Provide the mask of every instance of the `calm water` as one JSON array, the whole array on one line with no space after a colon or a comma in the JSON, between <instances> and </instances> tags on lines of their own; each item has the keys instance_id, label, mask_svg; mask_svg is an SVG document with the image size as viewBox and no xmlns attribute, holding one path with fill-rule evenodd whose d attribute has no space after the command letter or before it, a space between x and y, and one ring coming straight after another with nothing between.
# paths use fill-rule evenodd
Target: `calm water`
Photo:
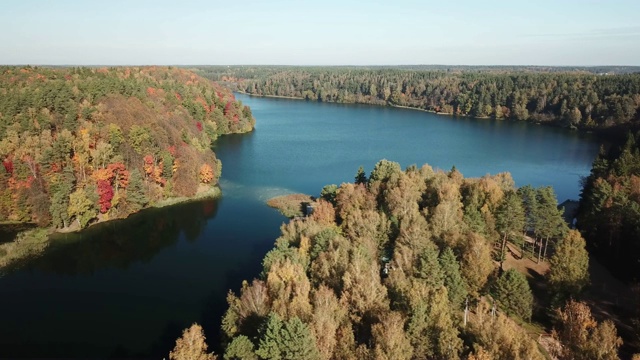
<instances>
[{"instance_id":1,"label":"calm water","mask_svg":"<svg viewBox=\"0 0 640 360\"><path fill-rule=\"evenodd\" d=\"M285 219L263 203L270 197L291 192L318 194L324 184L352 181L358 166L363 165L368 173L379 159L386 158L406 165L427 163L446 170L454 165L467 177L510 170L517 184L553 185L560 201L579 196L579 177L587 174L598 147L594 139L577 133L519 123L453 118L409 110L363 106L311 103L292 100L252 98L240 95L239 99L250 105L257 120L256 131L250 134L222 137L216 145L216 152L223 162L223 199L190 203L163 209L150 209L126 220L99 225L79 234L61 235L43 257L23 263L21 267L0 278L0 305L3 315L0 324L0 357L33 356L75 356L79 357L134 356L166 357L183 328L195 321L203 324L211 344L216 342L227 289L238 289L242 280L256 276L260 270L261 259L279 233L279 226Z\"/></svg>"}]
</instances>

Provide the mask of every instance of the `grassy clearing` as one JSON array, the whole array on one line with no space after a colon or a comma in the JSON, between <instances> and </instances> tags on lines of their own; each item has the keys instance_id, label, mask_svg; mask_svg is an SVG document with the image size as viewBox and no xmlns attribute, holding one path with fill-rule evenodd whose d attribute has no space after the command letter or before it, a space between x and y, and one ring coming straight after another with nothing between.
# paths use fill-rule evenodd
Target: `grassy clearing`
<instances>
[{"instance_id":1,"label":"grassy clearing","mask_svg":"<svg viewBox=\"0 0 640 360\"><path fill-rule=\"evenodd\" d=\"M169 198L156 202L151 206L157 208L169 206L185 202L203 199L208 198L218 198L221 194L221 189L217 186L201 186L195 195L191 197L175 197Z\"/></svg>"},{"instance_id":2,"label":"grassy clearing","mask_svg":"<svg viewBox=\"0 0 640 360\"><path fill-rule=\"evenodd\" d=\"M267 205L278 210L285 216L289 218L293 218L299 216L303 216L304 203L314 203L314 197L304 194L290 194L288 195L280 196L272 198L267 201Z\"/></svg>"}]
</instances>

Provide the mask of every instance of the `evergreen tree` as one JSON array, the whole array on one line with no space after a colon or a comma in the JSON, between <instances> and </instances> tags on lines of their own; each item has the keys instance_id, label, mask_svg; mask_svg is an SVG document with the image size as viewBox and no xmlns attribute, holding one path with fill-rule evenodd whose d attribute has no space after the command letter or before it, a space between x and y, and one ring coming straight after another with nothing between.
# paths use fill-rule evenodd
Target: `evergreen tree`
<instances>
[{"instance_id":1,"label":"evergreen tree","mask_svg":"<svg viewBox=\"0 0 640 360\"><path fill-rule=\"evenodd\" d=\"M538 252L538 261L540 261L542 257L546 257L547 248L550 240L557 237L561 237L566 231L567 227L562 215L562 210L557 208L557 200L554 192L552 188L548 186L537 189L536 198L536 206L535 210L536 216L536 233L544 243L544 250L541 242Z\"/></svg>"},{"instance_id":2,"label":"evergreen tree","mask_svg":"<svg viewBox=\"0 0 640 360\"><path fill-rule=\"evenodd\" d=\"M67 227L70 222L70 217L68 211L67 211L69 203L69 197L73 189L75 179L71 169L69 166L51 187L52 198L49 211L50 211L52 218L52 223L54 227Z\"/></svg>"},{"instance_id":3,"label":"evergreen tree","mask_svg":"<svg viewBox=\"0 0 640 360\"><path fill-rule=\"evenodd\" d=\"M254 344L250 341L248 337L244 335L240 335L232 340L226 348L224 355L224 360L257 360L258 358L254 351Z\"/></svg>"},{"instance_id":4,"label":"evergreen tree","mask_svg":"<svg viewBox=\"0 0 640 360\"><path fill-rule=\"evenodd\" d=\"M465 299L467 295L466 285L464 280L461 275L459 262L457 260L455 255L451 249L447 246L440 254L439 262L444 274L444 284L448 291L449 300L454 307L460 307Z\"/></svg>"},{"instance_id":5,"label":"evergreen tree","mask_svg":"<svg viewBox=\"0 0 640 360\"><path fill-rule=\"evenodd\" d=\"M268 360L312 360L319 359L319 353L313 336L309 328L296 316L284 322L276 313L271 313L268 318L261 335L258 349L255 353L262 358Z\"/></svg>"},{"instance_id":6,"label":"evergreen tree","mask_svg":"<svg viewBox=\"0 0 640 360\"><path fill-rule=\"evenodd\" d=\"M333 184L329 185L327 185L322 188L320 195L321 198L329 202L333 205L335 206L336 204L336 198L338 187L337 185Z\"/></svg>"},{"instance_id":7,"label":"evergreen tree","mask_svg":"<svg viewBox=\"0 0 640 360\"><path fill-rule=\"evenodd\" d=\"M500 257L501 265L505 258L506 244L509 236L522 230L525 222L525 216L521 198L517 194L512 191L506 193L502 201L496 211L496 228L503 235L502 240Z\"/></svg>"},{"instance_id":8,"label":"evergreen tree","mask_svg":"<svg viewBox=\"0 0 640 360\"><path fill-rule=\"evenodd\" d=\"M434 288L437 288L444 285L444 274L438 259L438 250L435 244L428 242L422 251L418 255L415 276L424 280L427 285Z\"/></svg>"},{"instance_id":9,"label":"evergreen tree","mask_svg":"<svg viewBox=\"0 0 640 360\"><path fill-rule=\"evenodd\" d=\"M360 166L355 177L355 183L358 184L366 184L368 181L367 177L362 166Z\"/></svg>"},{"instance_id":10,"label":"evergreen tree","mask_svg":"<svg viewBox=\"0 0 640 360\"><path fill-rule=\"evenodd\" d=\"M533 303L533 295L525 276L514 269L509 269L503 273L493 286L492 293L499 304L501 309L508 314L517 316L525 320L529 320L531 316Z\"/></svg>"},{"instance_id":11,"label":"evergreen tree","mask_svg":"<svg viewBox=\"0 0 640 360\"><path fill-rule=\"evenodd\" d=\"M141 174L136 168L131 172L129 185L126 194L127 202L132 212L136 212L143 208L147 205L149 201L146 195L144 190L143 179Z\"/></svg>"}]
</instances>

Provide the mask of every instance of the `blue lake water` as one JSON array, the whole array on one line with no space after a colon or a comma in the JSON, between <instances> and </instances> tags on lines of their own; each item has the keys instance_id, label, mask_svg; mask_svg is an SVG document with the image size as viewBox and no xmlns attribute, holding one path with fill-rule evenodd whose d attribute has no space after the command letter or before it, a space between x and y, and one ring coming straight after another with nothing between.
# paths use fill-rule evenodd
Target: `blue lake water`
<instances>
[{"instance_id":1,"label":"blue lake water","mask_svg":"<svg viewBox=\"0 0 640 360\"><path fill-rule=\"evenodd\" d=\"M202 323L212 346L218 340L220 319L226 305L225 298L228 289L238 289L242 280L254 278L261 270L261 260L279 233L279 226L286 219L264 204L268 197L302 191L316 196L324 185L352 181L358 167L362 165L368 173L381 158L399 162L403 166L428 163L435 168L450 169L453 164L467 177L509 171L518 185L553 185L560 201L579 198L579 177L587 175L598 148L597 138L561 129L514 122L449 117L411 110L369 106L317 103L294 100L258 98L238 95L238 99L250 106L257 120L255 132L249 134L225 136L216 141L215 151L223 163L222 198L144 211L127 219L98 225L80 233L57 236L49 250L41 257L21 263L19 267L0 277L0 308L4 309L0 329L0 357L166 357L182 329L194 322Z\"/></svg>"}]
</instances>

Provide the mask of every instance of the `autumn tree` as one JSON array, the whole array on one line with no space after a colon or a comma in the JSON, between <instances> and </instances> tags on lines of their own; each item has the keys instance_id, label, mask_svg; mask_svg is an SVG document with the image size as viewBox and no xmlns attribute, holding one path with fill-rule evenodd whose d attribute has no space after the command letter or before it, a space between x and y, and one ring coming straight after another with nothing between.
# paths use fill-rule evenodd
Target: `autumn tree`
<instances>
[{"instance_id":1,"label":"autumn tree","mask_svg":"<svg viewBox=\"0 0 640 360\"><path fill-rule=\"evenodd\" d=\"M618 349L623 341L617 336L617 332L614 324L609 320L599 323L592 317L590 309L585 303L569 300L563 308L557 311L557 315L559 319L558 327L554 329L553 336L563 344L558 355L559 359L585 360L589 359L608 360L618 359Z\"/></svg>"},{"instance_id":2,"label":"autumn tree","mask_svg":"<svg viewBox=\"0 0 640 360\"><path fill-rule=\"evenodd\" d=\"M70 218L75 218L80 228L86 227L89 222L96 217L97 213L96 209L94 208L94 204L89 197L86 190L82 188L79 188L69 195L69 199L68 214Z\"/></svg>"},{"instance_id":3,"label":"autumn tree","mask_svg":"<svg viewBox=\"0 0 640 360\"><path fill-rule=\"evenodd\" d=\"M379 323L373 325L372 330L372 338L374 345L374 353L375 359L386 360L400 360L404 359L408 360L412 359L413 352L413 348L404 330L404 320L401 314L394 312L386 313Z\"/></svg>"},{"instance_id":4,"label":"autumn tree","mask_svg":"<svg viewBox=\"0 0 640 360\"><path fill-rule=\"evenodd\" d=\"M566 236L558 244L555 252L550 260L549 284L557 300L562 300L572 296L576 296L589 282L589 274L588 270L589 262L589 256L585 248L586 244L580 233L576 230L569 230Z\"/></svg>"},{"instance_id":5,"label":"autumn tree","mask_svg":"<svg viewBox=\"0 0 640 360\"><path fill-rule=\"evenodd\" d=\"M174 349L170 352L169 357L172 360L215 360L217 357L212 353L207 353L208 346L205 341L206 340L201 326L195 323L189 328L184 330L181 338L177 339Z\"/></svg>"},{"instance_id":6,"label":"autumn tree","mask_svg":"<svg viewBox=\"0 0 640 360\"><path fill-rule=\"evenodd\" d=\"M208 184L214 179L214 175L213 170L209 164L203 164L200 168L199 174L199 178L201 183Z\"/></svg>"}]
</instances>

